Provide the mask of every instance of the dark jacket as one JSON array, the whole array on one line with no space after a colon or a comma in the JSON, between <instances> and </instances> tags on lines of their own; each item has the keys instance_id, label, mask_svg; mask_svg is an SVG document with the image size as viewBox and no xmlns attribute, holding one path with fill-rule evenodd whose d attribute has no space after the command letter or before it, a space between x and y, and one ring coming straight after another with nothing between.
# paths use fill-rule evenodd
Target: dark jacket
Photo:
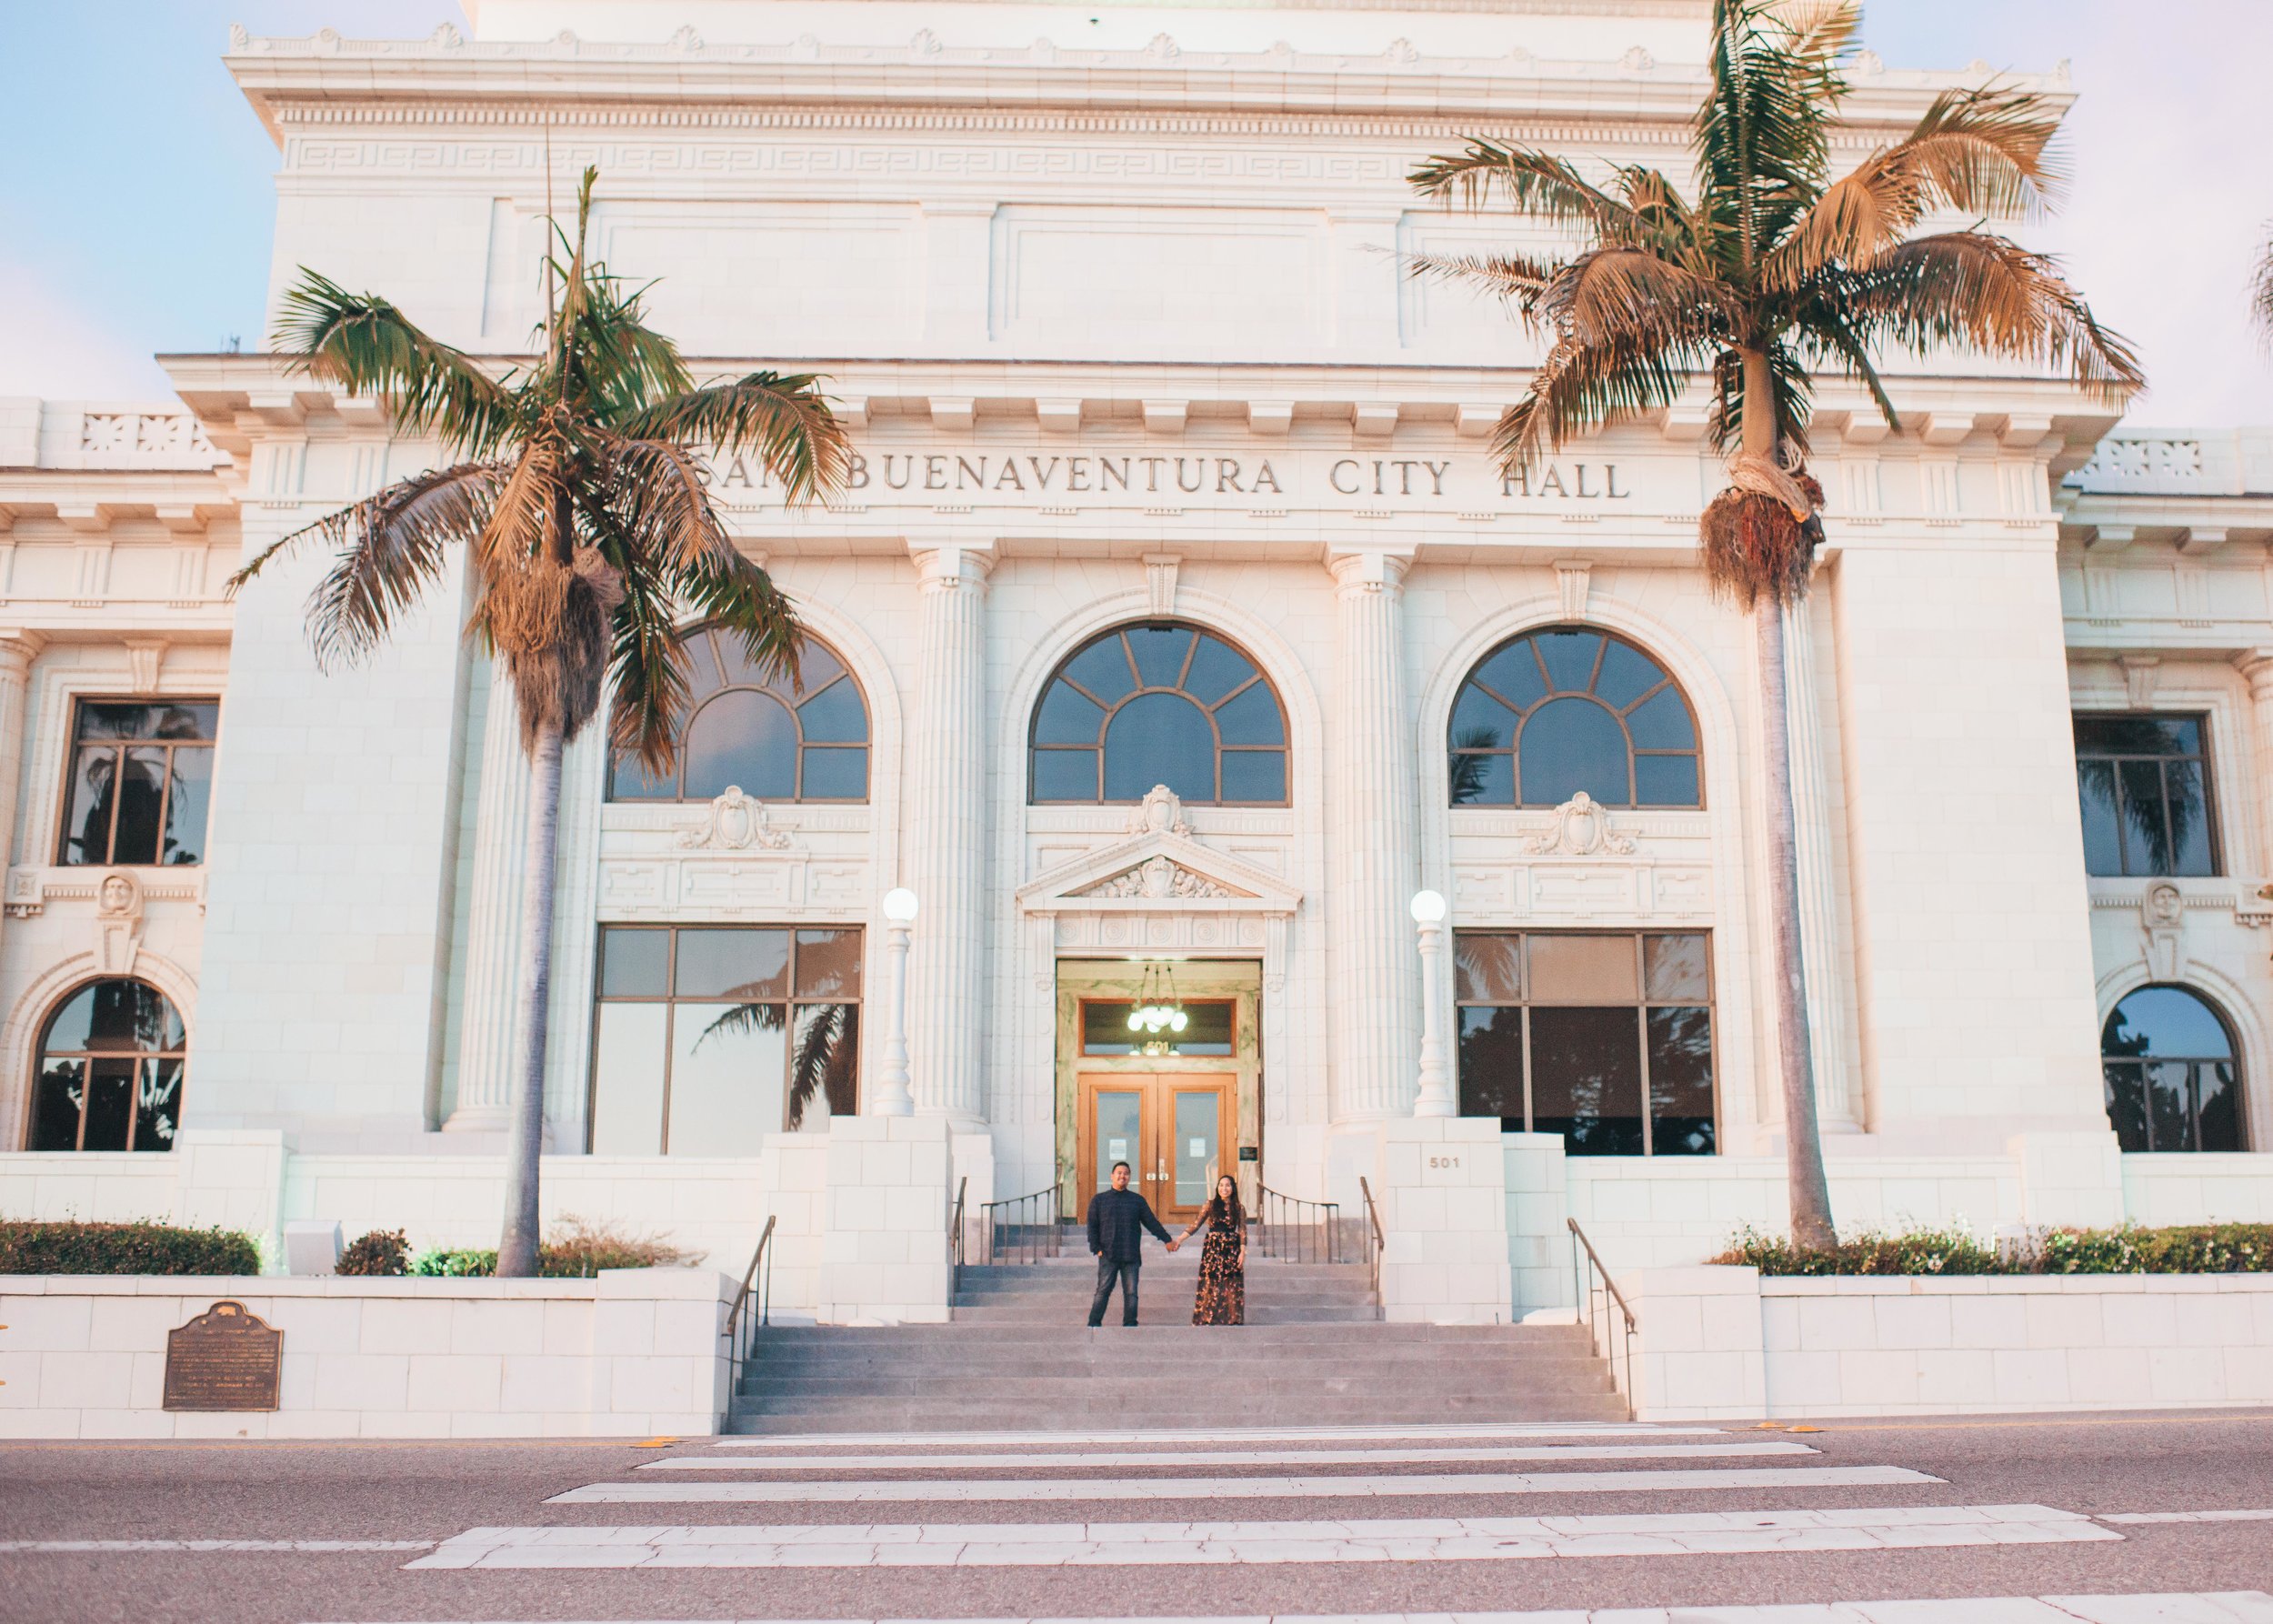
<instances>
[{"instance_id":1,"label":"dark jacket","mask_svg":"<svg viewBox=\"0 0 2273 1624\"><path fill-rule=\"evenodd\" d=\"M1171 1238L1152 1211L1146 1198L1135 1191L1106 1188L1096 1193L1089 1204L1086 1219L1088 1242L1091 1251L1115 1263L1141 1263L1142 1230L1148 1230L1164 1244Z\"/></svg>"}]
</instances>

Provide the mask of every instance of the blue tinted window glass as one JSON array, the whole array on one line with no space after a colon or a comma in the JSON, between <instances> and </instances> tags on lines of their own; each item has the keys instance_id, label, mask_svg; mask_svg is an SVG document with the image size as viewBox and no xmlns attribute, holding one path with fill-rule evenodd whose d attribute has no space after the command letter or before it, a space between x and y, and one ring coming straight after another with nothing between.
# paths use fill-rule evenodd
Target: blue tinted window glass
<instances>
[{"instance_id":1,"label":"blue tinted window glass","mask_svg":"<svg viewBox=\"0 0 2273 1624\"><path fill-rule=\"evenodd\" d=\"M1284 729L1276 697L1267 685L1257 683L1223 705L1215 714L1223 742L1227 745L1277 745L1285 743Z\"/></svg>"},{"instance_id":2,"label":"blue tinted window glass","mask_svg":"<svg viewBox=\"0 0 2273 1624\"><path fill-rule=\"evenodd\" d=\"M798 707L798 717L806 741L853 744L866 743L867 737L866 714L857 689L848 677L842 677L814 692Z\"/></svg>"},{"instance_id":3,"label":"blue tinted window glass","mask_svg":"<svg viewBox=\"0 0 2273 1624\"><path fill-rule=\"evenodd\" d=\"M1531 638L1524 638L1500 650L1477 669L1473 679L1487 687L1519 710L1527 710L1548 692Z\"/></svg>"},{"instance_id":4,"label":"blue tinted window glass","mask_svg":"<svg viewBox=\"0 0 2273 1624\"><path fill-rule=\"evenodd\" d=\"M1083 651L1067 663L1063 675L1077 683L1101 702L1108 704L1132 691L1136 685L1119 636L1110 636Z\"/></svg>"},{"instance_id":5,"label":"blue tinted window glass","mask_svg":"<svg viewBox=\"0 0 2273 1624\"><path fill-rule=\"evenodd\" d=\"M1634 759L1637 805L1644 807L1695 807L1700 804L1696 757L1688 756L1656 756L1637 755Z\"/></svg>"},{"instance_id":6,"label":"blue tinted window glass","mask_svg":"<svg viewBox=\"0 0 2273 1624\"><path fill-rule=\"evenodd\" d=\"M1034 739L1037 744L1093 744L1097 740L1105 717L1104 710L1067 683L1053 683L1037 712Z\"/></svg>"},{"instance_id":7,"label":"blue tinted window glass","mask_svg":"<svg viewBox=\"0 0 2273 1624\"><path fill-rule=\"evenodd\" d=\"M856 800L866 799L867 752L864 747L806 747L803 757L803 779L800 792L803 798L820 800Z\"/></svg>"},{"instance_id":8,"label":"blue tinted window glass","mask_svg":"<svg viewBox=\"0 0 2273 1624\"><path fill-rule=\"evenodd\" d=\"M1595 665L1604 639L1597 634L1557 631L1538 634L1537 640L1548 674L1557 691L1587 691L1593 678Z\"/></svg>"},{"instance_id":9,"label":"blue tinted window glass","mask_svg":"<svg viewBox=\"0 0 2273 1624\"><path fill-rule=\"evenodd\" d=\"M1195 635L1187 629L1137 627L1125 633L1143 684L1151 687L1172 687L1177 686Z\"/></svg>"},{"instance_id":10,"label":"blue tinted window glass","mask_svg":"<svg viewBox=\"0 0 2273 1624\"><path fill-rule=\"evenodd\" d=\"M1463 754L1455 752L1449 759L1450 799L1452 805L1510 805L1514 802L1514 757L1505 754Z\"/></svg>"},{"instance_id":11,"label":"blue tinted window glass","mask_svg":"<svg viewBox=\"0 0 2273 1624\"><path fill-rule=\"evenodd\" d=\"M1229 750L1221 756L1222 787L1221 797L1225 803L1277 803L1286 800L1285 767L1286 757L1282 751Z\"/></svg>"},{"instance_id":12,"label":"blue tinted window glass","mask_svg":"<svg viewBox=\"0 0 2273 1624\"><path fill-rule=\"evenodd\" d=\"M1095 802L1098 799L1097 753L1094 750L1069 750L1038 749L1034 752L1034 796L1036 800Z\"/></svg>"},{"instance_id":13,"label":"blue tinted window glass","mask_svg":"<svg viewBox=\"0 0 2273 1624\"><path fill-rule=\"evenodd\" d=\"M1582 789L1605 807L1631 805L1627 738L1615 716L1592 700L1567 697L1548 702L1531 716L1521 733L1519 780L1523 805L1537 807L1559 806Z\"/></svg>"},{"instance_id":14,"label":"blue tinted window glass","mask_svg":"<svg viewBox=\"0 0 2273 1624\"><path fill-rule=\"evenodd\" d=\"M1449 728L1449 738L1454 747L1467 749L1509 748L1513 744L1516 718L1504 706L1477 687L1464 687L1454 708Z\"/></svg>"},{"instance_id":15,"label":"blue tinted window glass","mask_svg":"<svg viewBox=\"0 0 2273 1624\"><path fill-rule=\"evenodd\" d=\"M1631 712L1627 718L1635 747L1645 749L1693 749L1696 744L1694 728L1682 696L1668 687Z\"/></svg>"},{"instance_id":16,"label":"blue tinted window glass","mask_svg":"<svg viewBox=\"0 0 2273 1624\"><path fill-rule=\"evenodd\" d=\"M1179 694L1145 694L1123 706L1108 724L1105 743L1105 798L1109 801L1138 801L1156 786L1165 785L1182 798L1205 802L1216 800L1215 733L1205 712Z\"/></svg>"},{"instance_id":17,"label":"blue tinted window glass","mask_svg":"<svg viewBox=\"0 0 2273 1624\"><path fill-rule=\"evenodd\" d=\"M708 800L733 786L761 800L788 800L796 796L796 741L795 725L786 707L767 695L744 688L726 692L702 707L686 731L684 746L684 797L692 800Z\"/></svg>"},{"instance_id":18,"label":"blue tinted window glass","mask_svg":"<svg viewBox=\"0 0 2273 1624\"><path fill-rule=\"evenodd\" d=\"M2164 1058L2224 1059L2232 1058L2232 1045L2222 1022L2205 1002L2187 989L2176 987L2148 987L2129 994L2118 1006L2103 1032L2103 1054L2110 1058Z\"/></svg>"},{"instance_id":19,"label":"blue tinted window glass","mask_svg":"<svg viewBox=\"0 0 2273 1624\"><path fill-rule=\"evenodd\" d=\"M1202 636L1185 682L1185 690L1204 705L1212 705L1256 675L1256 668L1244 656L1217 639Z\"/></svg>"},{"instance_id":20,"label":"blue tinted window glass","mask_svg":"<svg viewBox=\"0 0 2273 1624\"><path fill-rule=\"evenodd\" d=\"M2115 764L2108 760L2086 758L2078 761L2079 797L2088 874L2094 876L2119 876L2123 873L2121 831L2118 805Z\"/></svg>"},{"instance_id":21,"label":"blue tinted window glass","mask_svg":"<svg viewBox=\"0 0 2273 1624\"><path fill-rule=\"evenodd\" d=\"M1666 679L1664 671L1653 661L1627 645L1612 640L1605 653L1594 693L1615 708L1622 710Z\"/></svg>"}]
</instances>

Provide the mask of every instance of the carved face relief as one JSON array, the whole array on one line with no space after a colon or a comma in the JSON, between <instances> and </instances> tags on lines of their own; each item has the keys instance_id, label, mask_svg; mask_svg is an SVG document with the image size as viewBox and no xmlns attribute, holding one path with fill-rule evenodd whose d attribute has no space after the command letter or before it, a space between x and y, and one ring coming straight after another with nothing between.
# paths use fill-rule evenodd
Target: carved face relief
<instances>
[{"instance_id":1,"label":"carved face relief","mask_svg":"<svg viewBox=\"0 0 2273 1624\"><path fill-rule=\"evenodd\" d=\"M2168 881L2158 881L2148 888L2142 899L2142 912L2148 924L2158 928L2176 928L2182 923L2184 902L2183 895L2178 887Z\"/></svg>"},{"instance_id":2,"label":"carved face relief","mask_svg":"<svg viewBox=\"0 0 2273 1624\"><path fill-rule=\"evenodd\" d=\"M97 912L106 917L121 917L132 914L136 910L137 890L134 881L127 876L115 872L105 876L100 883L97 893Z\"/></svg>"}]
</instances>

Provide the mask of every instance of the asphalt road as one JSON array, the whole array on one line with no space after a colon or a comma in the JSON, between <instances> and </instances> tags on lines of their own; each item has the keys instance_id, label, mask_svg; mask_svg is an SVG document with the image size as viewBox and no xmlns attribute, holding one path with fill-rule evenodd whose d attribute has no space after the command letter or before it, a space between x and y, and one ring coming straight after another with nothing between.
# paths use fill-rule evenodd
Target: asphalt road
<instances>
[{"instance_id":1,"label":"asphalt road","mask_svg":"<svg viewBox=\"0 0 2273 1624\"><path fill-rule=\"evenodd\" d=\"M1822 1429L1337 1439L1334 1437L941 1447L912 1440L744 1452L690 1439L655 1446L462 1443L14 1444L0 1459L0 1619L42 1620L265 1620L1163 1618L1683 1607L1973 1597L2273 1590L2273 1412L1827 1423ZM1443 1533L1444 1519L1699 1518L1710 1513L1890 1513L1859 1521L1895 1524L1917 1508L2050 1507L2071 1535L2048 1543L1916 1543L1904 1548L1584 1554L1532 1544L1535 1559L1337 1559L1318 1525L1369 1524L1342 1535ZM486 1559L475 1529L673 1528L699 1552L707 1527L871 1526L1084 1524L1063 1538L1116 1540L1129 1524L1281 1524L1236 1558L1197 1562L1176 1554L1189 1530L1157 1531L1161 1548L1072 1556L1076 1567L996 1556L992 1566L871 1566L853 1544L805 1553L798 1565L413 1567L430 1560L588 1562L596 1547L530 1545ZM776 1499L758 1503L703 1496L766 1493L733 1484L966 1483L955 1499ZM75 1541L399 1542L386 1549L58 1549ZM1378 1479L1523 1473L1520 1492L1446 1491ZM1082 1485L1195 1478L1218 1486L1083 1500ZM1612 1471L1633 1479L1578 1494L1538 1480L1551 1473ZM970 1453L1104 1456L1088 1463L956 1464ZM2264 1509L2260 1519L2109 1522L2104 1517ZM679 1497L661 1501L546 1503L576 1489ZM659 1468L670 1457L777 1461L776 1467ZM1223 1483L1252 1478L1302 1479L1259 1498ZM1897 1469L1868 1483L1838 1480L1856 1468ZM1129 1464L1130 1451L1175 1459Z\"/></svg>"}]
</instances>

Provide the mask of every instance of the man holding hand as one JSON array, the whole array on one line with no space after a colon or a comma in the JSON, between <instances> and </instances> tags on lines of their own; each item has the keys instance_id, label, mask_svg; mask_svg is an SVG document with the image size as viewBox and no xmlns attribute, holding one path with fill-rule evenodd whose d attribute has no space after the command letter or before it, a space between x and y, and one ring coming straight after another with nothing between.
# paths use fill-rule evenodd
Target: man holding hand
<instances>
[{"instance_id":1,"label":"man holding hand","mask_svg":"<svg viewBox=\"0 0 2273 1624\"><path fill-rule=\"evenodd\" d=\"M1129 1188L1130 1167L1126 1161L1116 1161L1111 1170L1111 1188L1094 1195L1086 1215L1088 1245L1099 1260L1096 1285L1087 1323L1093 1328L1100 1327L1116 1280L1121 1287L1124 1327L1135 1327L1138 1321L1138 1289L1143 1231L1148 1230L1174 1252L1179 1244L1168 1235L1142 1195Z\"/></svg>"}]
</instances>

